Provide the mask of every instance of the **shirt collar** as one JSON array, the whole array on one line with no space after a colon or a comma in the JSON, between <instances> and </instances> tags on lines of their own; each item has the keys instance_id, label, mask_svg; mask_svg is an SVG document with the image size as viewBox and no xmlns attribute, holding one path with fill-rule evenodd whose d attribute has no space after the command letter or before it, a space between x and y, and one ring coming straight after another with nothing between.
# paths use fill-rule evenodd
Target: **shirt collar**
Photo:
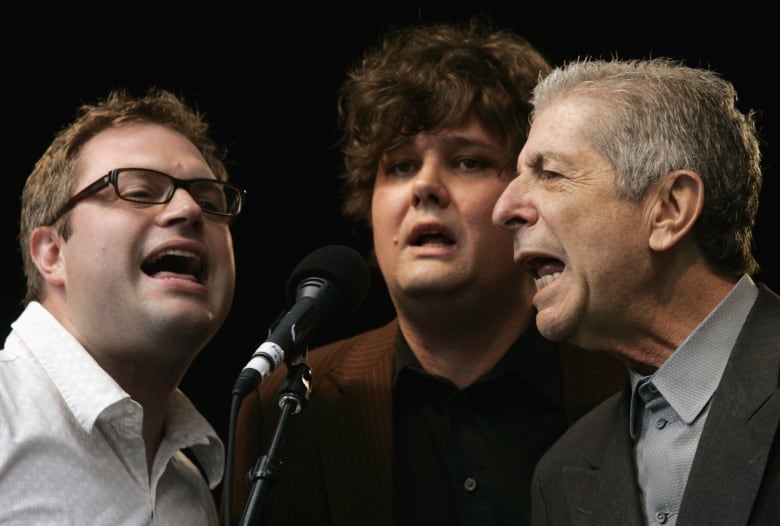
<instances>
[{"instance_id":1,"label":"shirt collar","mask_svg":"<svg viewBox=\"0 0 780 526\"><path fill-rule=\"evenodd\" d=\"M503 374L514 374L524 379L539 392L560 406L563 407L563 390L562 377L559 353L556 345L542 337L533 323L512 345L491 371L478 380L475 384L489 380ZM419 363L399 329L396 341L395 365L393 382L395 386L401 372L405 369L411 369L427 374ZM480 348L473 351L480 352Z\"/></svg>"},{"instance_id":2,"label":"shirt collar","mask_svg":"<svg viewBox=\"0 0 780 526\"><path fill-rule=\"evenodd\" d=\"M91 433L99 418L109 418L121 405L130 404L130 396L97 363L94 359L66 328L62 326L54 316L38 302L30 302L20 316L11 325L15 332L37 360L60 394L75 418L87 433ZM166 419L165 439L175 449L190 448L203 468L212 488L221 480L224 467L224 446L214 429L181 391L177 390L172 398Z\"/></svg>"},{"instance_id":3,"label":"shirt collar","mask_svg":"<svg viewBox=\"0 0 780 526\"><path fill-rule=\"evenodd\" d=\"M212 490L221 480L225 467L225 458L224 445L209 422L200 413L191 402L180 390L176 390L170 404L166 420L165 439L171 443L175 449L190 448L204 471Z\"/></svg>"},{"instance_id":4,"label":"shirt collar","mask_svg":"<svg viewBox=\"0 0 780 526\"><path fill-rule=\"evenodd\" d=\"M53 315L38 302L30 302L20 316L10 325L37 360L62 396L68 407L78 422L87 432L91 432L99 415L107 408L123 400L129 399L129 395L100 367L94 359L65 327L60 324Z\"/></svg>"},{"instance_id":5,"label":"shirt collar","mask_svg":"<svg viewBox=\"0 0 780 526\"><path fill-rule=\"evenodd\" d=\"M654 386L683 420L689 425L701 414L717 388L737 338L758 294L758 290L752 279L745 274L731 290L650 378ZM629 369L632 390L631 403L631 434L635 435L641 409L637 388L645 377L633 370Z\"/></svg>"}]
</instances>

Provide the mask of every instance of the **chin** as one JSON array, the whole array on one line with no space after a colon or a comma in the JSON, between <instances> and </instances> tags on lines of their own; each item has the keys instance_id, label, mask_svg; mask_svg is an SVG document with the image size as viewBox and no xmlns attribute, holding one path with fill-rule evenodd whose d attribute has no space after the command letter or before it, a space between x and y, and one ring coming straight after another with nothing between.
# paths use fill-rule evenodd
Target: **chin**
<instances>
[{"instance_id":1,"label":"chin","mask_svg":"<svg viewBox=\"0 0 780 526\"><path fill-rule=\"evenodd\" d=\"M568 341L573 333L572 324L567 322L567 320L545 310L537 312L536 319L536 325L541 335L545 338L551 341Z\"/></svg>"},{"instance_id":2,"label":"chin","mask_svg":"<svg viewBox=\"0 0 780 526\"><path fill-rule=\"evenodd\" d=\"M216 327L225 317L219 317L213 309L203 307L195 308L189 306L185 308L173 308L167 309L163 312L157 312L161 323L167 325L171 331L178 331L183 334L204 333L214 332Z\"/></svg>"}]
</instances>

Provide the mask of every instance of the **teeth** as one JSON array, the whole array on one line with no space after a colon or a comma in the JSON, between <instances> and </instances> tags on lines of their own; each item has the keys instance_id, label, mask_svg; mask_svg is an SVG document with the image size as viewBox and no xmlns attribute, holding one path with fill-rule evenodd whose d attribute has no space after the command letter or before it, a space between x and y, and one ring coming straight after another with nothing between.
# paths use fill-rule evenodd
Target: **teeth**
<instances>
[{"instance_id":1,"label":"teeth","mask_svg":"<svg viewBox=\"0 0 780 526\"><path fill-rule=\"evenodd\" d=\"M199 260L199 258L194 252L178 249L168 249L158 254L149 261L152 263L158 261L166 256L174 256L185 257L194 259Z\"/></svg>"},{"instance_id":2,"label":"teeth","mask_svg":"<svg viewBox=\"0 0 780 526\"><path fill-rule=\"evenodd\" d=\"M556 273L546 275L534 280L536 285L537 290L540 290L552 282L560 276L560 272L554 272Z\"/></svg>"}]
</instances>

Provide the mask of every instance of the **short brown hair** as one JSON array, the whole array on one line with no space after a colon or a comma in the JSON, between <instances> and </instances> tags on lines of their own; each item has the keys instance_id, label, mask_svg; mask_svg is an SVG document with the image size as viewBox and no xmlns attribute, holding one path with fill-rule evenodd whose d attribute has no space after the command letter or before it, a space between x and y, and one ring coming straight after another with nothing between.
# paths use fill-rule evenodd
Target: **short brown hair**
<instances>
[{"instance_id":1,"label":"short brown hair","mask_svg":"<svg viewBox=\"0 0 780 526\"><path fill-rule=\"evenodd\" d=\"M151 88L143 97L133 97L123 90L111 91L106 98L94 104L85 104L80 107L76 119L56 134L52 142L35 165L24 186L22 197L19 239L27 285L27 292L22 304L41 299L43 292L43 281L29 253L29 244L31 233L36 227L49 224L56 213L71 196L78 177L78 156L83 145L102 131L141 122L161 124L183 134L197 147L218 179L227 181L228 173L223 161L226 152L213 143L208 134L208 126L200 112L186 104L183 99L166 90ZM60 232L66 239L70 233L67 213L57 226Z\"/></svg>"}]
</instances>

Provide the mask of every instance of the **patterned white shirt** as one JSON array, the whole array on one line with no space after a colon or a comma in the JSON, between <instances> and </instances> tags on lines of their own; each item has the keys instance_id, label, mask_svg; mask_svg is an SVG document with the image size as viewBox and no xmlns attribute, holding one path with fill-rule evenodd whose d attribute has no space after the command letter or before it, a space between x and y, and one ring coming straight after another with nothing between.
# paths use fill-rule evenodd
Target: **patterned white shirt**
<instances>
[{"instance_id":1,"label":"patterned white shirt","mask_svg":"<svg viewBox=\"0 0 780 526\"><path fill-rule=\"evenodd\" d=\"M216 506L210 491L221 481L224 469L224 446L213 428L180 390L176 392L167 415L164 436L149 477L142 434L142 408L95 361L70 333L40 304L32 301L14 323L0 355L0 524L6 526L39 525L110 526L128 525L193 526L218 524ZM188 447L192 452L209 481L181 450Z\"/></svg>"}]
</instances>

